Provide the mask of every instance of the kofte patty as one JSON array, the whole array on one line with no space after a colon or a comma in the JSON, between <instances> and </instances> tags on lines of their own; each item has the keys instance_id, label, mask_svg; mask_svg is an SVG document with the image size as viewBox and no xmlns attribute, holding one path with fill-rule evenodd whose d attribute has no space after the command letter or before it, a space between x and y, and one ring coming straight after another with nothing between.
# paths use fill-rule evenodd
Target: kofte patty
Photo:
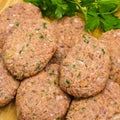
<instances>
[{"instance_id":1,"label":"kofte patty","mask_svg":"<svg viewBox=\"0 0 120 120\"><path fill-rule=\"evenodd\" d=\"M56 51L54 56L52 60L53 63L58 63L59 65L64 58L65 58L69 51L71 47L73 47L78 40L79 40L79 36L84 30L84 20L77 16L72 16L74 17L65 17L59 20L57 20L53 21L54 32L56 39L55 38L57 46L57 51Z\"/></svg>"},{"instance_id":2,"label":"kofte patty","mask_svg":"<svg viewBox=\"0 0 120 120\"><path fill-rule=\"evenodd\" d=\"M67 56L66 59L64 59L61 65L60 72L60 85L63 90L69 94L75 97L87 97L95 95L101 91L102 90L103 90L108 79L110 67L109 53L106 46L103 42L99 40L99 41L95 38L85 33L86 34L80 35L82 36L79 44L76 44L71 50Z\"/></svg>"},{"instance_id":3,"label":"kofte patty","mask_svg":"<svg viewBox=\"0 0 120 120\"><path fill-rule=\"evenodd\" d=\"M109 46L110 56L111 64L110 79L115 80L120 86L120 30L113 30L109 31L105 33L104 32L100 38L101 39L102 39L107 42L108 46Z\"/></svg>"},{"instance_id":4,"label":"kofte patty","mask_svg":"<svg viewBox=\"0 0 120 120\"><path fill-rule=\"evenodd\" d=\"M73 100L67 115L66 120L120 120L120 86L116 83L112 81L109 81L107 84L107 85L104 91L96 96L91 98L79 100Z\"/></svg>"},{"instance_id":5,"label":"kofte patty","mask_svg":"<svg viewBox=\"0 0 120 120\"><path fill-rule=\"evenodd\" d=\"M16 106L17 110L18 120L57 120L62 119L65 115L69 106L70 100L70 99L59 87L57 82L58 80L58 69L56 65L52 65L51 67L46 69L46 71L43 71L36 75L23 81L22 82L18 90L16 100Z\"/></svg>"},{"instance_id":6,"label":"kofte patty","mask_svg":"<svg viewBox=\"0 0 120 120\"><path fill-rule=\"evenodd\" d=\"M24 20L29 19L34 19L32 18L40 19L40 17L42 17L40 10L38 7L36 7L33 5L29 3L18 3L12 6L10 6L3 11L0 15L0 47L2 47L4 42L5 39L6 41L7 36L15 29L19 27L24 21Z\"/></svg>"},{"instance_id":7,"label":"kofte patty","mask_svg":"<svg viewBox=\"0 0 120 120\"><path fill-rule=\"evenodd\" d=\"M2 54L0 52L0 107L2 107L9 103L14 97L16 95L17 89L19 86L19 82L15 80L14 79L8 72L5 68L3 64L2 58Z\"/></svg>"},{"instance_id":8,"label":"kofte patty","mask_svg":"<svg viewBox=\"0 0 120 120\"><path fill-rule=\"evenodd\" d=\"M34 75L43 69L49 61L53 55L56 49L56 46L54 42L53 32L51 30L51 25L48 21L40 19L31 19L26 21L25 21L23 26L21 26L8 36L7 41L4 46L3 50L3 54L4 62L7 68L12 75L16 78L20 80L21 80L24 78L29 77Z\"/></svg>"}]
</instances>

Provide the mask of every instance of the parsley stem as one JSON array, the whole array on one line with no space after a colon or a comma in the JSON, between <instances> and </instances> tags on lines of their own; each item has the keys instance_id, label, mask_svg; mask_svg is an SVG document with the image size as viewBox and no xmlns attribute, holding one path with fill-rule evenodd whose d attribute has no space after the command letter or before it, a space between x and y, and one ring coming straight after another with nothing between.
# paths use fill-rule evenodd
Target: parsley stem
<instances>
[{"instance_id":1,"label":"parsley stem","mask_svg":"<svg viewBox=\"0 0 120 120\"><path fill-rule=\"evenodd\" d=\"M73 0L75 1L68 1L77 5L84 15L86 22L87 20L87 10L84 6L84 9L77 0Z\"/></svg>"},{"instance_id":2,"label":"parsley stem","mask_svg":"<svg viewBox=\"0 0 120 120\"><path fill-rule=\"evenodd\" d=\"M102 13L103 15L107 15L116 13L119 9L120 7L118 6L117 5L116 9L112 10L114 11ZM99 14L100 14L100 13L99 12Z\"/></svg>"}]
</instances>

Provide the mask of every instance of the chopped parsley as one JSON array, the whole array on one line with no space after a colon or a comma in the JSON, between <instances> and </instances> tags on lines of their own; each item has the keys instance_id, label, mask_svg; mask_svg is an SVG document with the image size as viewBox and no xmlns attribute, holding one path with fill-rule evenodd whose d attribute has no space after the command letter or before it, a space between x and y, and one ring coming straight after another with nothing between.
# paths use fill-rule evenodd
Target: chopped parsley
<instances>
[{"instance_id":1,"label":"chopped parsley","mask_svg":"<svg viewBox=\"0 0 120 120\"><path fill-rule=\"evenodd\" d=\"M45 92L45 90L41 90L41 92Z\"/></svg>"},{"instance_id":2,"label":"chopped parsley","mask_svg":"<svg viewBox=\"0 0 120 120\"><path fill-rule=\"evenodd\" d=\"M24 77L24 73L22 73L24 72L20 73L19 79L22 80Z\"/></svg>"},{"instance_id":3,"label":"chopped parsley","mask_svg":"<svg viewBox=\"0 0 120 120\"><path fill-rule=\"evenodd\" d=\"M112 61L113 60L112 56L109 56L110 60Z\"/></svg>"},{"instance_id":4,"label":"chopped parsley","mask_svg":"<svg viewBox=\"0 0 120 120\"><path fill-rule=\"evenodd\" d=\"M5 19L8 20L10 20L10 18Z\"/></svg>"},{"instance_id":5,"label":"chopped parsley","mask_svg":"<svg viewBox=\"0 0 120 120\"><path fill-rule=\"evenodd\" d=\"M4 99L8 99L8 96L5 96Z\"/></svg>"},{"instance_id":6,"label":"chopped parsley","mask_svg":"<svg viewBox=\"0 0 120 120\"><path fill-rule=\"evenodd\" d=\"M89 42L89 40L86 34L83 35L84 41L87 45Z\"/></svg>"},{"instance_id":7,"label":"chopped parsley","mask_svg":"<svg viewBox=\"0 0 120 120\"><path fill-rule=\"evenodd\" d=\"M41 62L39 60L36 64L36 69L34 70L39 71L40 70Z\"/></svg>"},{"instance_id":8,"label":"chopped parsley","mask_svg":"<svg viewBox=\"0 0 120 120\"><path fill-rule=\"evenodd\" d=\"M89 42L89 40L88 39L84 39L84 42L88 44Z\"/></svg>"},{"instance_id":9,"label":"chopped parsley","mask_svg":"<svg viewBox=\"0 0 120 120\"><path fill-rule=\"evenodd\" d=\"M87 109L84 107L82 107L81 110L84 111Z\"/></svg>"},{"instance_id":10,"label":"chopped parsley","mask_svg":"<svg viewBox=\"0 0 120 120\"><path fill-rule=\"evenodd\" d=\"M74 65L73 63L72 68L75 69L76 67L75 63Z\"/></svg>"},{"instance_id":11,"label":"chopped parsley","mask_svg":"<svg viewBox=\"0 0 120 120\"><path fill-rule=\"evenodd\" d=\"M43 22L43 28L46 29L47 29L47 23L45 22Z\"/></svg>"},{"instance_id":12,"label":"chopped parsley","mask_svg":"<svg viewBox=\"0 0 120 120\"><path fill-rule=\"evenodd\" d=\"M35 31L40 31L40 28L36 28Z\"/></svg>"},{"instance_id":13,"label":"chopped parsley","mask_svg":"<svg viewBox=\"0 0 120 120\"><path fill-rule=\"evenodd\" d=\"M18 22L16 22L15 25L18 26L21 24Z\"/></svg>"},{"instance_id":14,"label":"chopped parsley","mask_svg":"<svg viewBox=\"0 0 120 120\"><path fill-rule=\"evenodd\" d=\"M59 117L57 117L56 120L61 120L61 118Z\"/></svg>"},{"instance_id":15,"label":"chopped parsley","mask_svg":"<svg viewBox=\"0 0 120 120\"><path fill-rule=\"evenodd\" d=\"M77 78L80 78L81 76L81 74L79 72L77 75Z\"/></svg>"},{"instance_id":16,"label":"chopped parsley","mask_svg":"<svg viewBox=\"0 0 120 120\"><path fill-rule=\"evenodd\" d=\"M56 86L60 86L60 84L58 82L54 81L54 83Z\"/></svg>"},{"instance_id":17,"label":"chopped parsley","mask_svg":"<svg viewBox=\"0 0 120 120\"><path fill-rule=\"evenodd\" d=\"M14 6L9 6L9 8L12 8Z\"/></svg>"},{"instance_id":18,"label":"chopped parsley","mask_svg":"<svg viewBox=\"0 0 120 120\"><path fill-rule=\"evenodd\" d=\"M36 91L34 90L32 90L32 93L36 93Z\"/></svg>"},{"instance_id":19,"label":"chopped parsley","mask_svg":"<svg viewBox=\"0 0 120 120\"><path fill-rule=\"evenodd\" d=\"M38 38L43 39L46 37L44 35L39 35L41 36Z\"/></svg>"},{"instance_id":20,"label":"chopped parsley","mask_svg":"<svg viewBox=\"0 0 120 120\"><path fill-rule=\"evenodd\" d=\"M94 100L95 104L97 101L95 98Z\"/></svg>"},{"instance_id":21,"label":"chopped parsley","mask_svg":"<svg viewBox=\"0 0 120 120\"><path fill-rule=\"evenodd\" d=\"M54 76L52 75L56 75L55 74L54 70L50 72L49 75Z\"/></svg>"},{"instance_id":22,"label":"chopped parsley","mask_svg":"<svg viewBox=\"0 0 120 120\"><path fill-rule=\"evenodd\" d=\"M65 79L64 82L68 88L69 86L70 88L70 83L68 79Z\"/></svg>"},{"instance_id":23,"label":"chopped parsley","mask_svg":"<svg viewBox=\"0 0 120 120\"><path fill-rule=\"evenodd\" d=\"M101 50L103 55L105 54L105 50L103 49Z\"/></svg>"},{"instance_id":24,"label":"chopped parsley","mask_svg":"<svg viewBox=\"0 0 120 120\"><path fill-rule=\"evenodd\" d=\"M30 34L29 35L29 39L31 39L32 38L34 34L32 33Z\"/></svg>"},{"instance_id":25,"label":"chopped parsley","mask_svg":"<svg viewBox=\"0 0 120 120\"><path fill-rule=\"evenodd\" d=\"M0 54L0 62L2 59L2 54Z\"/></svg>"},{"instance_id":26,"label":"chopped parsley","mask_svg":"<svg viewBox=\"0 0 120 120\"><path fill-rule=\"evenodd\" d=\"M51 84L51 80L49 78L48 80L48 84Z\"/></svg>"}]
</instances>

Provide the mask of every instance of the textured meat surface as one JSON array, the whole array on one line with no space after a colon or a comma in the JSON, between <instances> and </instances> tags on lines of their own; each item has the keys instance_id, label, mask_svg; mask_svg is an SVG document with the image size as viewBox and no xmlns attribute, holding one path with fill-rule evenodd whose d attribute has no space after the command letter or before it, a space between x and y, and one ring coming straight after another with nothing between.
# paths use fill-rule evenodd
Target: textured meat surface
<instances>
[{"instance_id":1,"label":"textured meat surface","mask_svg":"<svg viewBox=\"0 0 120 120\"><path fill-rule=\"evenodd\" d=\"M27 79L22 82L21 85L18 90L16 100L17 112L18 116L18 120L56 120L63 119L63 118L66 113L69 106L70 100L70 98L59 88L58 83L58 66L56 65L52 65L48 67L47 67L46 71L43 71L39 73L39 74L33 77Z\"/></svg>"},{"instance_id":2,"label":"textured meat surface","mask_svg":"<svg viewBox=\"0 0 120 120\"><path fill-rule=\"evenodd\" d=\"M67 56L62 63L60 69L60 85L63 90L69 94L75 97L87 97L95 95L104 89L104 88L109 76L109 70L110 66L109 53L105 44L101 41L99 41L95 38L89 35L85 34L83 34L80 43L73 47Z\"/></svg>"},{"instance_id":3,"label":"textured meat surface","mask_svg":"<svg viewBox=\"0 0 120 120\"><path fill-rule=\"evenodd\" d=\"M108 46L109 46L110 56L111 64L110 79L115 80L119 85L120 83L120 30L113 30L109 31L105 33L103 33L103 35L99 38L102 39L107 42Z\"/></svg>"},{"instance_id":4,"label":"textured meat surface","mask_svg":"<svg viewBox=\"0 0 120 120\"><path fill-rule=\"evenodd\" d=\"M24 78L34 75L43 69L47 64L55 52L56 48L56 44L54 42L54 35L51 29L51 25L48 21L41 19L31 19L25 21L23 26L20 26L18 29L14 30L14 32L8 36L7 41L4 46L3 50L3 54L4 62L7 68L13 76L14 76L18 79L21 80Z\"/></svg>"},{"instance_id":5,"label":"textured meat surface","mask_svg":"<svg viewBox=\"0 0 120 120\"><path fill-rule=\"evenodd\" d=\"M65 17L60 20L57 20L53 21L54 33L56 38L57 50L55 53L54 58L52 60L53 63L59 63L57 64L61 63L61 61L65 58L68 53L71 47L72 48L74 46L77 41L79 41L79 35L81 35L81 34L84 30L84 23L83 19L79 18L81 17L75 16L73 17Z\"/></svg>"},{"instance_id":6,"label":"textured meat surface","mask_svg":"<svg viewBox=\"0 0 120 120\"><path fill-rule=\"evenodd\" d=\"M22 25L23 22L24 24L24 20L29 19L34 19L32 18L40 19L40 17L42 17L41 13L39 9L40 8L38 8L33 5L29 3L18 3L5 9L0 15L0 47L2 47L4 43L4 40L6 40L7 36L15 29Z\"/></svg>"},{"instance_id":7,"label":"textured meat surface","mask_svg":"<svg viewBox=\"0 0 120 120\"><path fill-rule=\"evenodd\" d=\"M78 100L73 100L67 115L67 120L120 120L120 87L117 83L110 81L107 84L107 85L105 89L102 93L98 94L97 96L86 99Z\"/></svg>"},{"instance_id":8,"label":"textured meat surface","mask_svg":"<svg viewBox=\"0 0 120 120\"><path fill-rule=\"evenodd\" d=\"M9 103L15 96L17 91L17 89L19 86L19 82L15 80L14 79L8 72L5 68L3 64L3 62L1 56L3 54L0 54L0 107L2 107Z\"/></svg>"}]
</instances>

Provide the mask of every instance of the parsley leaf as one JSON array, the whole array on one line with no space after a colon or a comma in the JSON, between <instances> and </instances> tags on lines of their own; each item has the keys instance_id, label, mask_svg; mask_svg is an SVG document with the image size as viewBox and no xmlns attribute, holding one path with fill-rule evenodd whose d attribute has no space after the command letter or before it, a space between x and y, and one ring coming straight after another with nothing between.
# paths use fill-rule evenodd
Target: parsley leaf
<instances>
[{"instance_id":1,"label":"parsley leaf","mask_svg":"<svg viewBox=\"0 0 120 120\"><path fill-rule=\"evenodd\" d=\"M98 17L96 16L97 17L93 17L89 16L86 22L85 28L87 31L91 31L92 29L92 31L100 25L100 21Z\"/></svg>"},{"instance_id":2,"label":"parsley leaf","mask_svg":"<svg viewBox=\"0 0 120 120\"><path fill-rule=\"evenodd\" d=\"M120 0L23 0L26 2L30 2L35 5L39 7L41 10L44 16L51 18L59 19L65 16L73 16L77 13L82 13L84 17L86 23L85 26L85 30L88 31L92 31L99 27L102 28L103 28L104 31L107 31L113 29L119 29L120 27L120 19L114 15L119 10L120 6Z\"/></svg>"}]
</instances>

